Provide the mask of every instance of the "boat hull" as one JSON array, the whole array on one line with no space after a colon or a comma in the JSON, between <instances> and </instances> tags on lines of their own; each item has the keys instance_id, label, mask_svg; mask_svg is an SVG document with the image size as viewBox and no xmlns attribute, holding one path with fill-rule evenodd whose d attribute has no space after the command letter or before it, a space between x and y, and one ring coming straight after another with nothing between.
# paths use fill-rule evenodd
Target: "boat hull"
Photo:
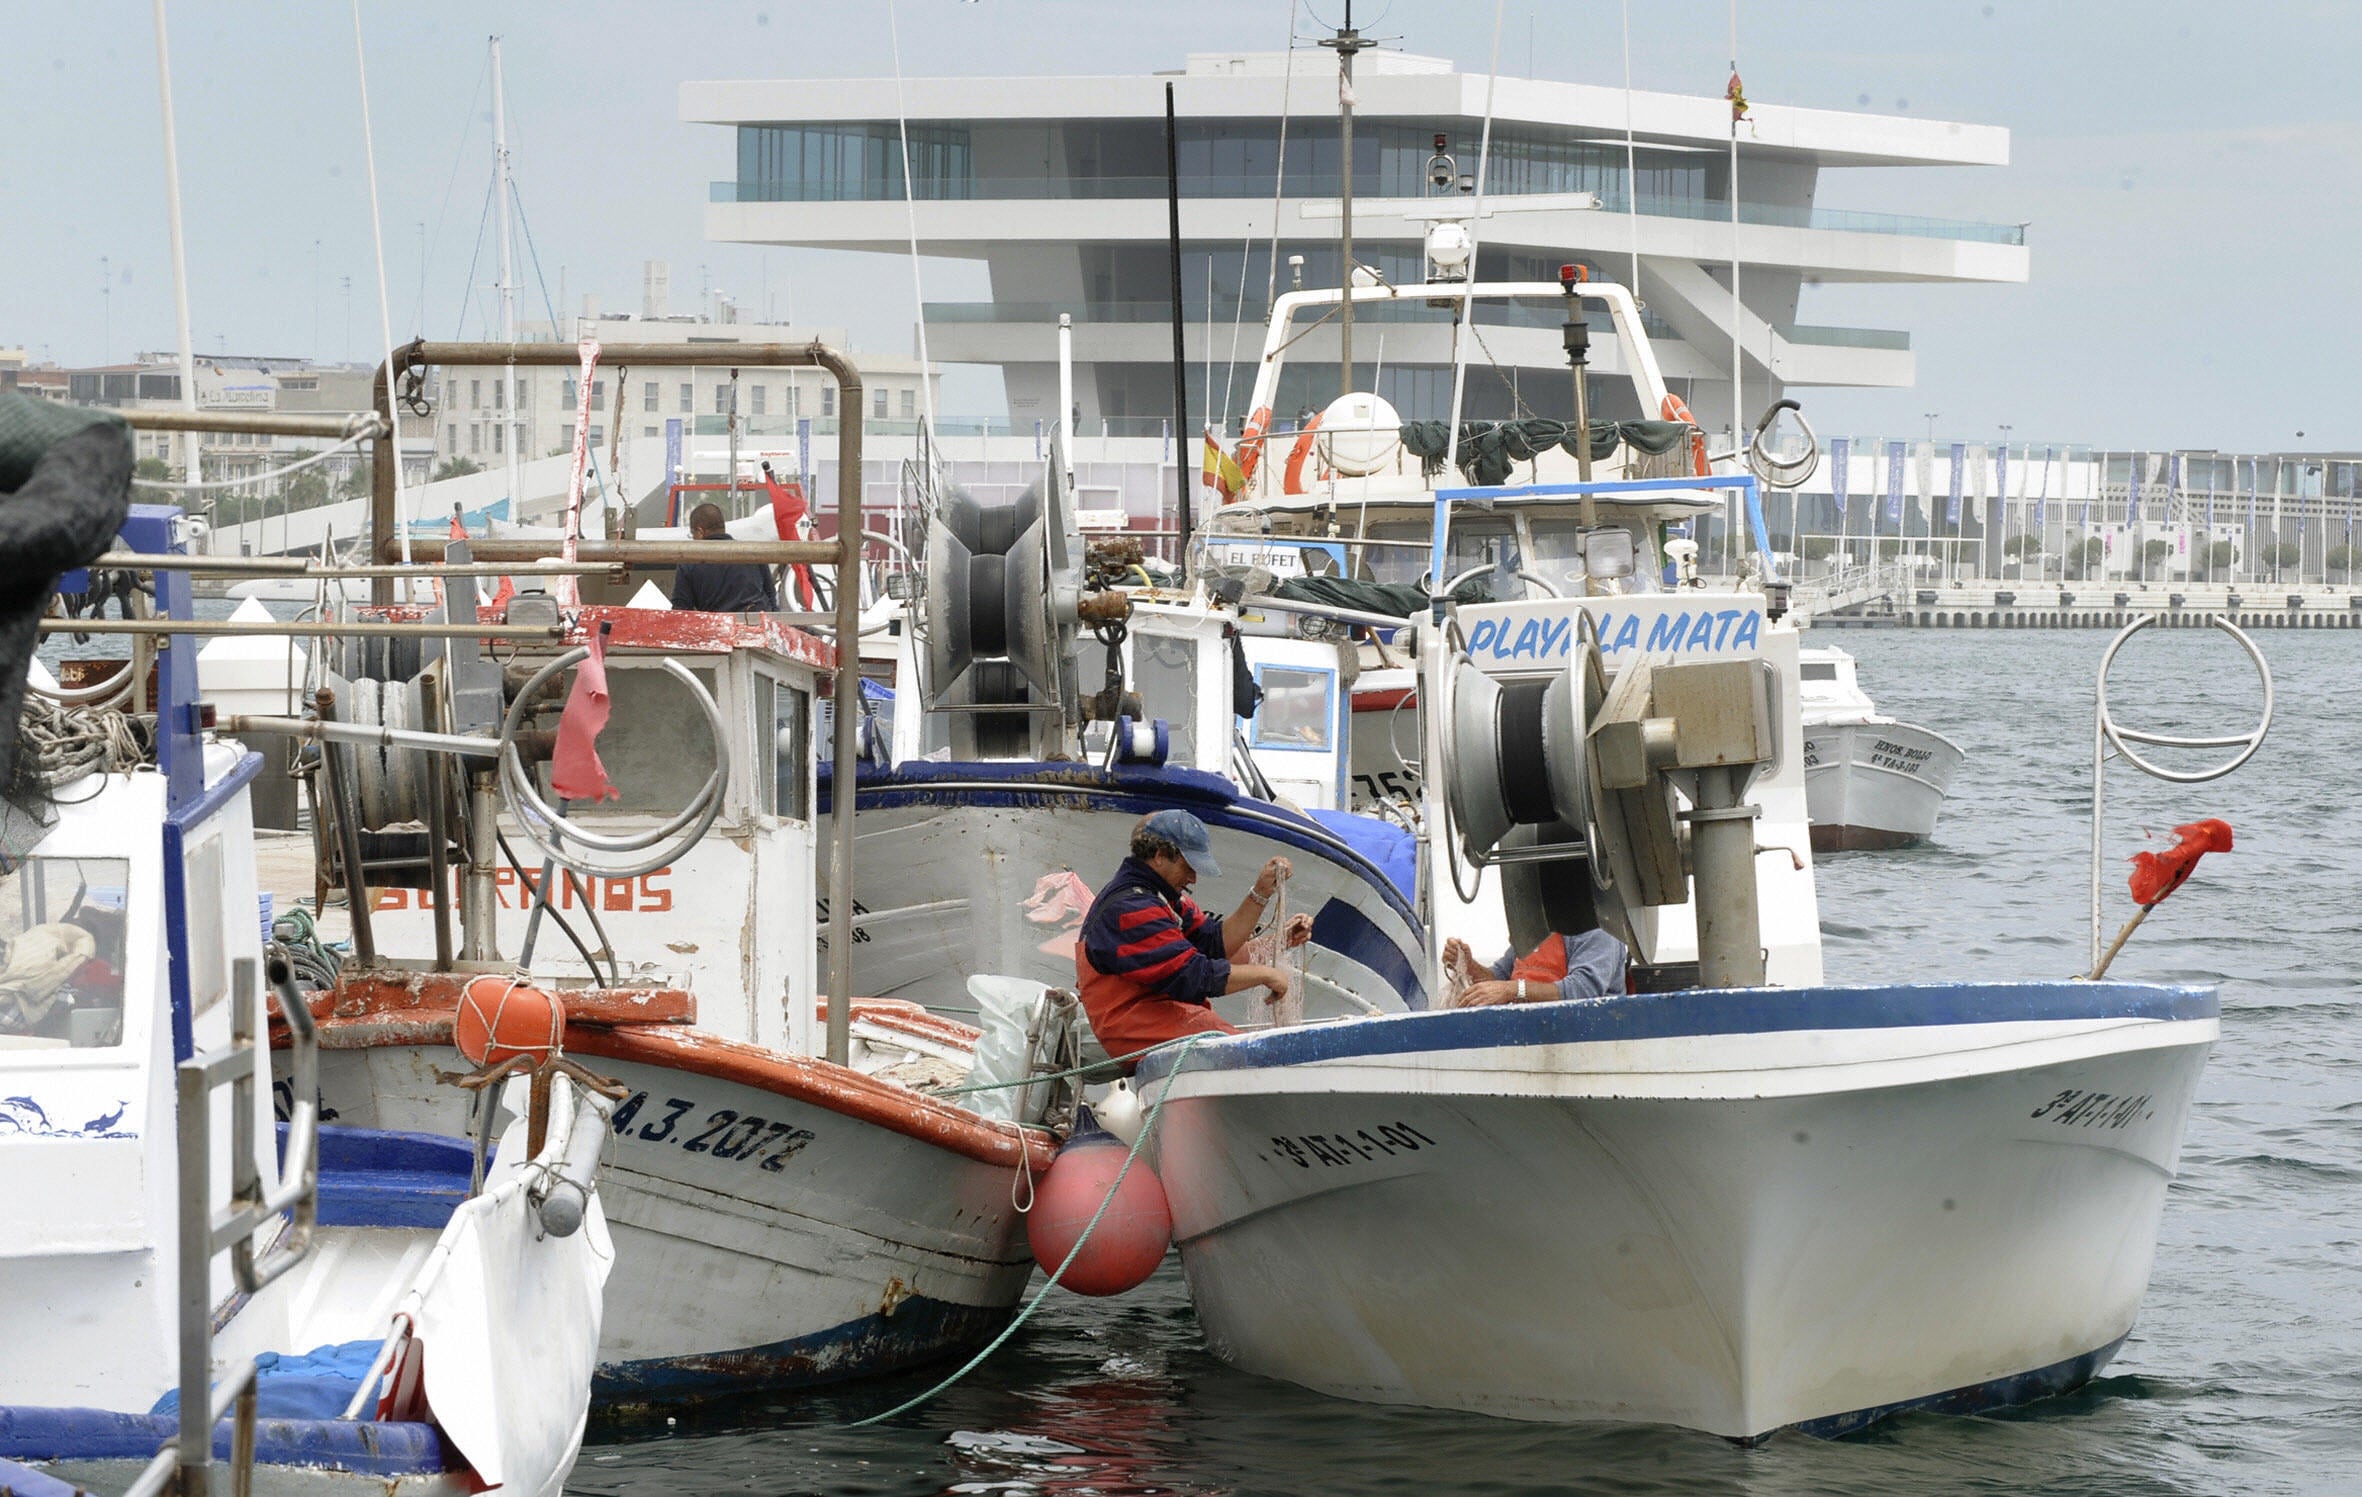
<instances>
[{"instance_id":1,"label":"boat hull","mask_svg":"<svg viewBox=\"0 0 2362 1497\"><path fill-rule=\"evenodd\" d=\"M599 1186L615 1251L592 1397L602 1407L678 1400L761 1387L793 1387L889 1373L980 1346L1006 1324L1033 1266L1012 1197L1021 1145L970 1116L818 1062L786 1060L754 1047L671 1027L656 1034L569 1029L568 1054L630 1090L614 1116L615 1145ZM464 1096L433 1078L453 1058L441 1045L391 1044L330 1053L323 1059L322 1098L348 1117L465 1136ZM1045 1134L1029 1144L1037 1171L1053 1154ZM1001 1139L1005 1161L985 1144Z\"/></svg>"},{"instance_id":2,"label":"boat hull","mask_svg":"<svg viewBox=\"0 0 2362 1497\"><path fill-rule=\"evenodd\" d=\"M2133 1325L2191 1097L2216 1025L2211 993L2146 988L2115 1008L2060 988L1824 990L1674 995L1394 1018L1203 1045L1177 1081L1161 1130L1160 1167L1207 1345L1237 1366L1344 1397L1535 1419L1661 1422L1748 1440L1788 1426L1839 1434L1906 1407L1970 1408L2043 1396L2090 1378ZM1814 1009L1841 1021L1794 1027Z\"/></svg>"},{"instance_id":3,"label":"boat hull","mask_svg":"<svg viewBox=\"0 0 2362 1497\"><path fill-rule=\"evenodd\" d=\"M1205 820L1224 873L1191 891L1202 907L1224 914L1241 900L1267 858L1287 857L1294 873L1284 892L1287 910L1314 916L1312 944L1306 948L1304 1014L1308 1018L1424 1007L1424 942L1406 895L1388 874L1318 820L1240 795L1214 776L1184 771L1098 772L1078 766L1012 763L932 766L861 784L857 818L854 989L864 994L915 1001L942 1012L972 1017L977 1006L965 987L969 976L1000 973L1071 988L1077 979L1072 949L1090 900L1125 855L1132 828L1145 814L1173 805ZM1216 1006L1234 1024L1266 1023L1269 1015L1255 995L1231 995Z\"/></svg>"},{"instance_id":4,"label":"boat hull","mask_svg":"<svg viewBox=\"0 0 2362 1497\"><path fill-rule=\"evenodd\" d=\"M1804 733L1806 795L1814 851L1891 849L1915 844L1932 837L1945 795L1964 757L1962 750L1940 735L1907 723L1879 722L1805 724Z\"/></svg>"}]
</instances>

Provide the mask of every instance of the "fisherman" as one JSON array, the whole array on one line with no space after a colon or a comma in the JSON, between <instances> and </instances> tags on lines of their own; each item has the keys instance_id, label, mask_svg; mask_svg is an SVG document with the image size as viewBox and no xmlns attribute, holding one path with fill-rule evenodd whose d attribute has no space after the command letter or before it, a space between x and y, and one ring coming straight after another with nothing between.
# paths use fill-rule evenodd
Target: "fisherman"
<instances>
[{"instance_id":1,"label":"fisherman","mask_svg":"<svg viewBox=\"0 0 2362 1497\"><path fill-rule=\"evenodd\" d=\"M1156 1044L1196 1033L1236 1033L1209 1005L1214 996L1264 987L1275 1002L1287 996L1292 981L1284 969L1236 961L1292 868L1287 859L1274 856L1262 867L1249 894L1229 917L1217 921L1188 898L1186 891L1202 876L1221 876L1205 825L1189 811L1169 809L1153 813L1134 826L1127 858L1094 899L1074 949L1081 999L1095 1035L1111 1057L1129 1057ZM1286 949L1300 946L1310 939L1312 919L1300 913L1289 920L1281 936Z\"/></svg>"},{"instance_id":2,"label":"fisherman","mask_svg":"<svg viewBox=\"0 0 2362 1497\"><path fill-rule=\"evenodd\" d=\"M670 602L676 610L727 613L778 611L777 595L769 569L754 562L691 562L678 566ZM688 521L693 540L727 540L723 510L712 502L703 502L694 507Z\"/></svg>"},{"instance_id":3,"label":"fisherman","mask_svg":"<svg viewBox=\"0 0 2362 1497\"><path fill-rule=\"evenodd\" d=\"M1569 936L1552 933L1525 956L1507 951L1488 968L1478 967L1464 941L1454 937L1446 941L1443 954L1445 970L1468 984L1451 1007L1467 1007L1599 997L1625 991L1627 952L1622 942L1604 930L1594 929Z\"/></svg>"}]
</instances>

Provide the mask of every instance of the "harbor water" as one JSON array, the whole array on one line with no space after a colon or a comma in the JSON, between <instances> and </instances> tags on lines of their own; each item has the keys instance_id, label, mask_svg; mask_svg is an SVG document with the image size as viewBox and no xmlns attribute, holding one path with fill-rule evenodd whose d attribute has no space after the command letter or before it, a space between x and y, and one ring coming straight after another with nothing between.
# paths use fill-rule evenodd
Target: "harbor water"
<instances>
[{"instance_id":1,"label":"harbor water","mask_svg":"<svg viewBox=\"0 0 2362 1497\"><path fill-rule=\"evenodd\" d=\"M2113 766L2106 868L2109 932L2128 915L2124 857L2170 843L2173 824L2213 815L2236 827L2237 850L2211 859L2130 941L2115 976L2221 984L2223 1031L2200 1088L2140 1322L2115 1362L2086 1391L1988 1417L1903 1416L1843 1442L1782 1435L1752 1449L1672 1428L1543 1425L1341 1402L1229 1369L1203 1351L1176 1259L1140 1292L1102 1303L1057 1293L996 1357L931 1403L875 1427L849 1427L930 1387L948 1368L824 1395L758 1398L597 1426L567 1489L584 1494L833 1493L1816 1493L2306 1493L2362 1490L2362 1020L2355 977L2362 887L2362 719L2347 696L2362 659L2351 635L2272 632L2258 637L2277 679L2279 711L2269 743L2240 773L2208 785L2170 786ZM1969 753L1933 845L1905 852L1833 855L1818 864L1827 969L1832 981L2052 978L2086 966L2092 674L2106 636L2087 632L1848 632L1815 640L1852 650L1881 709L1954 737ZM2231 732L2253 721L2257 688L2243 655L2212 630L2147 634L2126 648L2110 690L2120 723L2165 731ZM1539 1265L1500 1264L1542 1298L1553 1290Z\"/></svg>"}]
</instances>

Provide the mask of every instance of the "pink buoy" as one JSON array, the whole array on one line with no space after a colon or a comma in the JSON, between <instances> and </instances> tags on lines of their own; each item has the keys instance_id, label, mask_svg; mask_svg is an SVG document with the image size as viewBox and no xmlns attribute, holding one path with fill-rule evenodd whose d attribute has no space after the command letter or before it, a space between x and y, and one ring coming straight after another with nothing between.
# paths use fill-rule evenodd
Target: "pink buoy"
<instances>
[{"instance_id":1,"label":"pink buoy","mask_svg":"<svg viewBox=\"0 0 2362 1497\"><path fill-rule=\"evenodd\" d=\"M1068 1290L1088 1296L1118 1295L1146 1281L1160 1264L1172 1239L1170 1208L1160 1180L1144 1159L1134 1159L1127 1175L1123 1173L1128 1146L1094 1125L1069 1140L1040 1182L1027 1222L1028 1244L1044 1273L1056 1273L1105 1201L1107 1207L1059 1283Z\"/></svg>"}]
</instances>

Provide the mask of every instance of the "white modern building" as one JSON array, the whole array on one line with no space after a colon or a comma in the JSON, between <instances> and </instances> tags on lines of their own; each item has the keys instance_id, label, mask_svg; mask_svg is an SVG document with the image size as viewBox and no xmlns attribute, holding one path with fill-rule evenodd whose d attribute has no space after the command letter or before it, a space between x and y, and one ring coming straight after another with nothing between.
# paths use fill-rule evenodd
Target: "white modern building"
<instances>
[{"instance_id":1,"label":"white modern building","mask_svg":"<svg viewBox=\"0 0 2362 1497\"><path fill-rule=\"evenodd\" d=\"M912 79L902 85L919 236L927 253L985 261L993 299L926 306L930 351L937 361L1000 366L1015 425L1055 418L1056 315L1075 316L1078 431L1152 434L1174 412L1163 96L1175 84L1190 426L1207 417L1237 430L1272 286L1287 290L1298 255L1305 286L1339 283L1338 219L1306 215L1341 194L1335 56L1307 47L1290 54L1194 53L1176 75ZM2007 164L2009 132L1994 126L1755 104L1739 127L1738 224L1731 223L1730 105L1723 99L1504 77L1496 85L1478 276L1551 280L1566 261L1638 287L1665 372L1708 427L1728 425L1732 351L1731 258L1740 260L1747 415L1789 386L1908 386L1915 375L1907 331L1799 324L1799 292L1808 281L2024 282L2029 270L2023 227L1818 208L1822 172L1846 167ZM903 155L893 79L693 81L681 86L681 117L734 131L735 172L710 191L706 232L718 241L907 253ZM1355 260L1396 282L1421 278L1421 207L1439 137L1460 173L1475 174L1489 81L1438 58L1374 49L1358 57L1354 140ZM1480 312L1467 415L1567 414L1571 399L1555 307ZM1409 420L1445 415L1450 367L1448 315L1422 306L1365 313L1353 339L1356 384L1380 389ZM1292 353L1278 415L1323 405L1338 392L1338 335L1324 326ZM1599 207L1519 211L1520 198L1595 193ZM1615 379L1601 379L1602 417L1639 415L1613 405ZM1612 350L1595 343L1596 368L1619 373Z\"/></svg>"}]
</instances>

